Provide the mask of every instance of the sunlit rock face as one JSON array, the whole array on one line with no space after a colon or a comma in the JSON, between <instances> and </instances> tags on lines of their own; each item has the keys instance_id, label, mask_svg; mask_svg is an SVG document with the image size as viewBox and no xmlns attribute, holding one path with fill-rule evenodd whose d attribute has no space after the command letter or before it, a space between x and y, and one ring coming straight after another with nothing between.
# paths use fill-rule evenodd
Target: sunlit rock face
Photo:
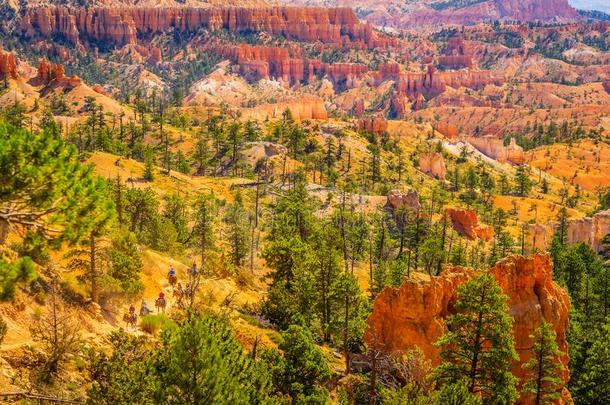
<instances>
[{"instance_id":1,"label":"sunlit rock face","mask_svg":"<svg viewBox=\"0 0 610 405\"><path fill-rule=\"evenodd\" d=\"M474 270L460 267L450 267L444 269L440 276L434 278L419 273L404 281L400 288L386 287L376 298L365 335L368 346L384 353L395 353L419 347L428 358L437 366L440 362L440 348L433 344L447 331L445 319L455 312L454 306L457 300L458 286L472 278L478 273ZM568 328L568 315L570 308L570 301L567 292L552 280L552 262L547 254L537 254L527 257L513 255L502 260L489 270L508 297L509 314L514 318L513 329L516 349L520 360L513 365L512 373L521 379L525 376L521 365L531 357L532 340L530 337L543 320L551 324L556 333L556 340L560 350L566 353L558 359L566 368L561 377L565 383L569 377L566 332ZM569 393L565 390L564 398L569 398Z\"/></svg>"}]
</instances>

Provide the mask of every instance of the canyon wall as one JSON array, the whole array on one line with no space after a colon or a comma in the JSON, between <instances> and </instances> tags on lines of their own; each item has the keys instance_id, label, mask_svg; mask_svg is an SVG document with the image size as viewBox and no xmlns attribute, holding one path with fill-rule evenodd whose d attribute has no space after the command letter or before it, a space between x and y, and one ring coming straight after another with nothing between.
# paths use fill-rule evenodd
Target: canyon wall
<instances>
[{"instance_id":1,"label":"canyon wall","mask_svg":"<svg viewBox=\"0 0 610 405\"><path fill-rule=\"evenodd\" d=\"M480 89L490 84L500 85L503 80L493 75L491 71L479 71L471 70L444 72L438 72L432 65L428 65L427 71L424 73L403 72L397 63L389 63L380 65L377 71L372 73L376 86L386 80L394 80L396 83L396 94L407 97L411 100L417 100L422 94L426 97L432 97L442 93L448 86L455 88L466 87L474 89Z\"/></svg>"},{"instance_id":2,"label":"canyon wall","mask_svg":"<svg viewBox=\"0 0 610 405\"><path fill-rule=\"evenodd\" d=\"M335 87L348 88L356 87L356 80L364 76L368 71L367 65L355 63L342 63L328 64L316 59L309 59L302 56L299 51L294 51L297 55L291 56L289 50L285 48L247 45L240 44L238 45L227 45L213 46L211 50L229 59L237 65L241 74L249 80L254 81L261 79L271 79L280 80L286 84L293 85L297 83L307 83L318 77L328 77Z\"/></svg>"},{"instance_id":3,"label":"canyon wall","mask_svg":"<svg viewBox=\"0 0 610 405\"><path fill-rule=\"evenodd\" d=\"M384 353L393 353L419 347L434 366L440 364L440 349L434 344L446 331L445 318L454 313L458 286L476 275L475 270L458 267L444 269L439 277L429 277L422 274L416 274L404 281L399 289L386 287L376 298L365 335L365 340L369 346ZM509 313L514 318L513 331L516 349L521 361L515 363L512 370L519 379L525 376L521 365L531 357L532 340L530 337L543 320L551 324L556 334L556 341L563 354L558 360L566 367L561 377L565 383L569 377L566 333L568 328L568 315L570 308L570 301L567 292L552 280L552 262L547 254L537 254L527 257L512 255L498 262L490 271L508 298ZM566 390L563 397L570 397Z\"/></svg>"},{"instance_id":4,"label":"canyon wall","mask_svg":"<svg viewBox=\"0 0 610 405\"><path fill-rule=\"evenodd\" d=\"M349 43L355 46L371 48L384 47L397 42L394 38L375 32L370 24L360 22L351 8L293 7L281 7L273 6L257 8L235 7L208 7L204 8L184 7L129 7L71 8L59 6L57 7L36 7L28 8L21 24L22 29L27 35L48 37L52 35L60 35L76 45L82 40L104 41L114 46L137 43L137 36L146 36L175 29L181 32L194 31L200 28L206 28L214 31L222 29L237 33L265 32L271 35L281 35L287 38L302 41L342 44Z\"/></svg>"}]
</instances>

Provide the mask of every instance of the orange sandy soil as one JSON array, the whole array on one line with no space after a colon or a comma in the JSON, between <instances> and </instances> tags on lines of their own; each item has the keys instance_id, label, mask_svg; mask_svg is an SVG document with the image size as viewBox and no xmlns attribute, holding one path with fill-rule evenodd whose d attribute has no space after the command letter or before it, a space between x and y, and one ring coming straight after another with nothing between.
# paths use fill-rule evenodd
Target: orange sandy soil
<instances>
[{"instance_id":1,"label":"orange sandy soil","mask_svg":"<svg viewBox=\"0 0 610 405\"><path fill-rule=\"evenodd\" d=\"M596 144L590 140L584 140L570 146L562 144L548 146L535 149L526 153L526 160L530 166L541 169L555 177L566 180L571 185L578 185L584 190L593 192L601 188L610 187L610 145L603 142Z\"/></svg>"}]
</instances>

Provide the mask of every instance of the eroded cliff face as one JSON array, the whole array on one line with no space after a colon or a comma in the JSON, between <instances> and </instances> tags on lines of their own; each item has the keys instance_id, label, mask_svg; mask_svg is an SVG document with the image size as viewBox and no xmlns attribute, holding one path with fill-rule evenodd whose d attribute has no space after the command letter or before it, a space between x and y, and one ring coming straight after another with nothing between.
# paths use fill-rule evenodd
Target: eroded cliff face
<instances>
[{"instance_id":1,"label":"eroded cliff face","mask_svg":"<svg viewBox=\"0 0 610 405\"><path fill-rule=\"evenodd\" d=\"M457 232L461 235L467 237L472 240L480 239L486 241L491 240L494 234L492 228L487 225L481 224L478 223L478 218L476 212L472 210L457 208L447 208L446 213L451 221L454 229Z\"/></svg>"},{"instance_id":2,"label":"eroded cliff face","mask_svg":"<svg viewBox=\"0 0 610 405\"><path fill-rule=\"evenodd\" d=\"M0 78L6 78L15 79L18 77L17 68L17 59L15 53L11 52L3 51L5 50L0 49Z\"/></svg>"},{"instance_id":3,"label":"eroded cliff face","mask_svg":"<svg viewBox=\"0 0 610 405\"><path fill-rule=\"evenodd\" d=\"M378 136L382 134L387 131L388 124L386 119L382 117L376 116L369 117L365 117L358 120L357 125L357 129L363 131L371 133Z\"/></svg>"},{"instance_id":4,"label":"eroded cliff face","mask_svg":"<svg viewBox=\"0 0 610 405\"><path fill-rule=\"evenodd\" d=\"M582 242L588 245L595 251L599 251L602 246L602 241L606 235L610 234L610 210L606 210L598 213L590 217L579 219L570 220L568 223L567 232L567 243L572 244Z\"/></svg>"},{"instance_id":5,"label":"eroded cliff face","mask_svg":"<svg viewBox=\"0 0 610 405\"><path fill-rule=\"evenodd\" d=\"M429 277L422 274L417 274L403 282L399 289L386 287L376 298L365 335L365 340L369 346L384 353L393 353L419 347L434 366L440 364L440 349L433 344L446 332L445 318L454 312L458 286L476 275L476 270L457 267L446 269L437 277ZM512 372L521 379L525 376L521 365L531 357L532 340L530 337L543 320L551 324L556 333L556 340L560 350L565 354L558 359L566 368L561 377L564 382L568 381L569 373L567 368L568 362L566 333L568 328L568 314L571 306L567 292L552 280L552 264L549 256L545 254L537 254L527 257L512 255L497 263L490 271L493 275L508 298L509 311L514 320L513 329L516 349L520 359L513 367ZM566 390L565 397L570 397Z\"/></svg>"},{"instance_id":6,"label":"eroded cliff face","mask_svg":"<svg viewBox=\"0 0 610 405\"><path fill-rule=\"evenodd\" d=\"M419 158L419 167L421 171L427 174L440 180L445 180L447 171L445 163L443 156L439 153L431 153L421 154Z\"/></svg>"},{"instance_id":7,"label":"eroded cliff face","mask_svg":"<svg viewBox=\"0 0 610 405\"><path fill-rule=\"evenodd\" d=\"M298 121L307 120L325 120L329 117L323 100L318 97L309 95L304 95L294 99L272 104L262 104L252 108L244 109L242 117L247 118L263 120L273 118L280 118L287 109L291 112L293 119Z\"/></svg>"},{"instance_id":8,"label":"eroded cliff face","mask_svg":"<svg viewBox=\"0 0 610 405\"><path fill-rule=\"evenodd\" d=\"M546 0L542 1L538 0L493 0L502 17L522 21L547 20L551 20L556 18L563 19L575 19L579 18L577 11L569 4L567 0Z\"/></svg>"},{"instance_id":9,"label":"eroded cliff face","mask_svg":"<svg viewBox=\"0 0 610 405\"><path fill-rule=\"evenodd\" d=\"M525 155L523 149L516 142L514 138L511 138L509 145L505 146L502 139L492 136L485 136L481 137L472 137L468 138L468 142L483 154L502 163L506 163L506 162L517 165L522 165L525 161Z\"/></svg>"},{"instance_id":10,"label":"eroded cliff face","mask_svg":"<svg viewBox=\"0 0 610 405\"><path fill-rule=\"evenodd\" d=\"M70 8L61 7L30 7L22 20L22 30L30 36L47 36L59 34L76 45L82 40L105 41L114 46L137 43L137 36L146 36L175 29L181 32L192 31L202 28L213 30L225 29L231 32L265 32L272 35L282 35L290 39L305 41L318 41L338 44L351 43L357 46L373 48L382 47L395 43L394 39L374 32L372 26L367 23L361 23L350 8L292 7L276 7L272 6L256 8L236 7L214 7L202 8L182 7L178 8L160 7Z\"/></svg>"},{"instance_id":11,"label":"eroded cliff face","mask_svg":"<svg viewBox=\"0 0 610 405\"><path fill-rule=\"evenodd\" d=\"M50 85L58 87L62 87L68 89L76 87L82 83L82 81L77 75L70 76L66 76L64 66L61 64L51 63L45 59L41 59L37 70L37 74L35 77L31 78L29 82L34 85L41 85L45 86Z\"/></svg>"}]
</instances>

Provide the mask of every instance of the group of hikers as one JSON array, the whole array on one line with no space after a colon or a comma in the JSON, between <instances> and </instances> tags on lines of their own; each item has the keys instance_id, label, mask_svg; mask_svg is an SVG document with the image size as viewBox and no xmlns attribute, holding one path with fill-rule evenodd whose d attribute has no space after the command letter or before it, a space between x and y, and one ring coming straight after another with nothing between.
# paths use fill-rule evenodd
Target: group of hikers
<instances>
[{"instance_id":1,"label":"group of hikers","mask_svg":"<svg viewBox=\"0 0 610 405\"><path fill-rule=\"evenodd\" d=\"M177 273L173 265L171 263L167 275L168 281L173 290L173 294L179 307L183 305L183 298L188 297L192 299L194 293L193 282L199 274L196 263L194 263L188 270L189 281L183 288L182 283L178 282ZM164 312L167 305L167 299L163 290L161 290L155 302L155 306L157 309L157 313ZM132 302L129 308L129 313L124 315L124 320L128 325L135 326L137 319L136 309ZM153 312L148 307L146 300L142 300L139 313L141 317L145 316Z\"/></svg>"}]
</instances>

